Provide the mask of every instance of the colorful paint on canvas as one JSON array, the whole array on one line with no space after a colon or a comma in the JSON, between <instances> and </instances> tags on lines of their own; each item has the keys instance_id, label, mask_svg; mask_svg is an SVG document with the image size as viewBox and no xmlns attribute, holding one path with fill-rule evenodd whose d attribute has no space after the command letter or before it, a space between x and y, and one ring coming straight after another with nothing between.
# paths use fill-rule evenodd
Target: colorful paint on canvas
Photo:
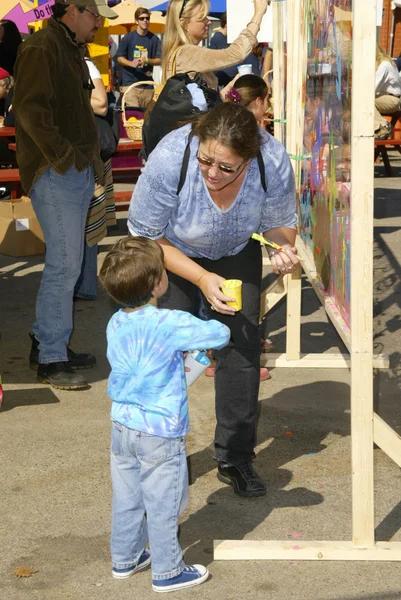
<instances>
[{"instance_id":1,"label":"colorful paint on canvas","mask_svg":"<svg viewBox=\"0 0 401 600\"><path fill-rule=\"evenodd\" d=\"M311 156L302 162L299 202L299 232L314 260L326 294L332 297L342 317L349 326L350 304L349 273L350 263L350 180L351 88L352 14L352 0L306 0L308 16L308 41L305 107L304 156Z\"/></svg>"}]
</instances>

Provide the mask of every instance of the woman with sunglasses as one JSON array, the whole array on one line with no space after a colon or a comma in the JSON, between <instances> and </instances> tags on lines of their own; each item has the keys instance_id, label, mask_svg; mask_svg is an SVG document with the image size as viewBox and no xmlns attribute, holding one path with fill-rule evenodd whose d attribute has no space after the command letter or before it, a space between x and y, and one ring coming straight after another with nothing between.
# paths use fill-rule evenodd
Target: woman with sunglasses
<instances>
[{"instance_id":1,"label":"woman with sunglasses","mask_svg":"<svg viewBox=\"0 0 401 600\"><path fill-rule=\"evenodd\" d=\"M202 73L205 81L209 87L217 89L218 81L213 72L235 65L241 64L258 43L256 36L258 34L263 17L271 0L254 0L254 13L252 18L236 40L227 49L215 50L198 45L207 39L210 22L208 15L210 8L209 0L170 0L167 12L165 33L163 40L162 68L164 82L175 73L181 73L193 71Z\"/></svg>"},{"instance_id":2,"label":"woman with sunglasses","mask_svg":"<svg viewBox=\"0 0 401 600\"><path fill-rule=\"evenodd\" d=\"M186 125L166 135L150 155L134 191L129 211L128 224L131 233L157 240L163 248L166 268L169 272L169 289L160 302L160 307L184 310L206 319L217 319L230 328L232 336L228 347L214 352L216 363L215 379L217 424L215 436L215 448L219 479L233 486L235 492L242 497L260 496L266 493L265 483L253 469L252 462L255 455L257 414L260 368L259 312L262 274L262 261L260 244L250 238L253 232L265 232L267 237L283 247L285 251L271 252L274 272L290 273L298 263L294 248L296 215L294 178L291 164L283 146L265 131L260 129L252 112L238 104L224 103L209 111L200 114L192 125ZM243 281L243 309L237 312L226 304L231 298L222 293L221 286L225 279L238 279Z\"/></svg>"}]
</instances>

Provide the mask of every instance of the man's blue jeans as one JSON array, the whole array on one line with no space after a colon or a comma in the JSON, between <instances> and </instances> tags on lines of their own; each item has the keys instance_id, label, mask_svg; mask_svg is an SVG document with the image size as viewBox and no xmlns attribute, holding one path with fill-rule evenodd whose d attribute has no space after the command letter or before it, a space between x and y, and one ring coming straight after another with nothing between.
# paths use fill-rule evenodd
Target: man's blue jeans
<instances>
[{"instance_id":1,"label":"man's blue jeans","mask_svg":"<svg viewBox=\"0 0 401 600\"><path fill-rule=\"evenodd\" d=\"M156 580L170 579L180 574L185 567L181 548L177 538L178 518L188 503L188 479L185 438L162 438L130 429L113 421L112 426L111 457L111 474L113 490L111 547L113 568L126 568L136 565L149 540L152 559L152 578Z\"/></svg>"},{"instance_id":2,"label":"man's blue jeans","mask_svg":"<svg viewBox=\"0 0 401 600\"><path fill-rule=\"evenodd\" d=\"M31 200L43 232L46 245L45 265L36 302L36 321L33 326L33 333L40 343L39 363L49 363L67 360L67 347L72 330L73 291L81 271L84 243L84 231L89 204L94 191L94 176L92 166L80 172L74 166L63 175L59 174L54 169L48 169L35 183L30 193Z\"/></svg>"}]
</instances>

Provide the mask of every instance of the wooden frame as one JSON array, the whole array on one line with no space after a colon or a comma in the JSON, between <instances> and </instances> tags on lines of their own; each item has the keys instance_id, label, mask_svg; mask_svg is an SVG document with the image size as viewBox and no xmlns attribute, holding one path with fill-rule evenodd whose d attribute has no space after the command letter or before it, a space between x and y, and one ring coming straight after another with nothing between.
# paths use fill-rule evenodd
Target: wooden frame
<instances>
[{"instance_id":1,"label":"wooden frame","mask_svg":"<svg viewBox=\"0 0 401 600\"><path fill-rule=\"evenodd\" d=\"M374 542L373 447L375 443L401 467L401 437L373 411L373 197L374 151L373 120L376 26L376 2L368 3L363 0L353 0L353 59L356 65L365 64L364 70L357 68L353 72L351 192L351 331L342 331L341 337L350 349L351 381L352 496L352 516L353 520L352 541L316 541L306 542L245 540L241 541L216 540L214 544L214 559L221 560L363 560L401 561L401 542ZM277 293L271 305L287 291L289 307L287 311L287 317L298 323L293 311L297 309L300 297L297 287L300 277L298 273L280 280L277 289L271 288L266 295L267 303L272 297L272 292ZM276 365L285 360L288 366L299 366L309 361L313 367L320 366L327 355L296 358L292 361L288 352L285 357L275 357ZM294 23L299 23L300 10L305 0L287 0L289 13ZM303 267L313 283L313 273L301 243L299 247ZM288 52L293 52L297 47L294 37L294 28L289 21ZM327 298L321 298L333 324L339 324L338 315L329 313ZM296 143L289 132L289 141L293 148ZM297 73L295 68L293 81L297 81ZM291 96L295 98L295 90L290 90ZM338 362L346 360L336 355ZM303 59L298 53L300 65Z\"/></svg>"}]
</instances>

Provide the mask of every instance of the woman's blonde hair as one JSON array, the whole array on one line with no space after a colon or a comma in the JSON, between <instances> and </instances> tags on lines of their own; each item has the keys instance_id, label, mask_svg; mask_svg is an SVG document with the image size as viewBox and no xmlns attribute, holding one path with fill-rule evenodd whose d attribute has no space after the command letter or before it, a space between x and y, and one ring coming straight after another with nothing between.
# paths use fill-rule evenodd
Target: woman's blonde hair
<instances>
[{"instance_id":1,"label":"woman's blonde hair","mask_svg":"<svg viewBox=\"0 0 401 600\"><path fill-rule=\"evenodd\" d=\"M378 67L379 66L381 62L385 61L389 62L395 67L396 67L395 63L387 52L382 48L378 45L376 45L376 67Z\"/></svg>"},{"instance_id":2,"label":"woman's blonde hair","mask_svg":"<svg viewBox=\"0 0 401 600\"><path fill-rule=\"evenodd\" d=\"M176 49L187 44L193 44L193 40L186 30L186 23L202 8L203 10L201 18L205 18L208 14L210 9L210 5L208 0L170 0L167 11L165 31L163 41L162 64L162 82L165 83L168 78L169 64L172 56ZM183 18L183 22L179 21Z\"/></svg>"}]
</instances>

